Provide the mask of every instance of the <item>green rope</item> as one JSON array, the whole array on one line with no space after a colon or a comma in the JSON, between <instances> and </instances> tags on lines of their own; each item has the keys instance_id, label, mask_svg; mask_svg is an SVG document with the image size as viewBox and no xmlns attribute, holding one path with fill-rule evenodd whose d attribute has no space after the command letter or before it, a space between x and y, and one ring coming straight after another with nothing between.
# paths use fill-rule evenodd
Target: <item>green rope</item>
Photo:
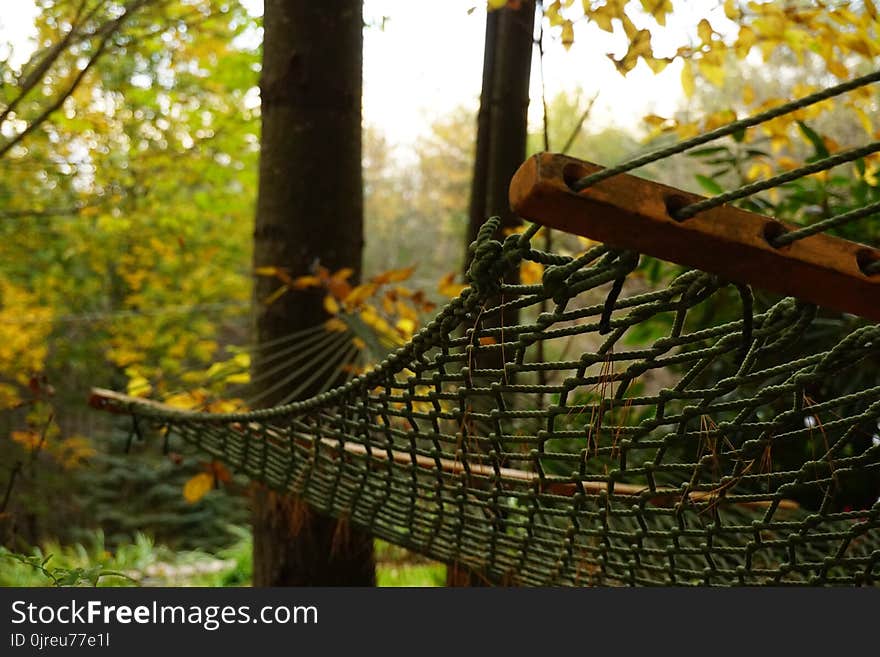
<instances>
[{"instance_id":1,"label":"green rope","mask_svg":"<svg viewBox=\"0 0 880 657\"><path fill-rule=\"evenodd\" d=\"M638 254L598 245L575 257L532 249L538 225L498 242L499 218L484 223L471 247L470 285L407 343L365 374L306 400L242 412L217 414L169 409L134 400L126 405L132 415L177 436L255 480L302 497L318 511L346 519L377 536L445 562L465 565L495 582L531 585L871 585L880 579L880 326L821 316L817 308L790 298L768 303L744 285L730 285L707 272L687 271L646 292ZM579 188L880 79L879 71L582 179ZM877 151L876 142L682 208L679 219ZM780 247L877 213L877 202L780 235L772 243ZM545 267L539 285L506 283L525 261ZM313 380L351 353L342 335L335 358L309 367ZM859 262L866 275L880 274L880 261ZM307 352L322 340L304 334L299 351ZM278 370L279 382L303 376Z\"/></svg>"},{"instance_id":2,"label":"green rope","mask_svg":"<svg viewBox=\"0 0 880 657\"><path fill-rule=\"evenodd\" d=\"M771 245L778 248L813 235L835 229L857 220L876 214L880 211L880 201L878 201L817 222L808 226L786 232L770 240Z\"/></svg>"},{"instance_id":3,"label":"green rope","mask_svg":"<svg viewBox=\"0 0 880 657\"><path fill-rule=\"evenodd\" d=\"M732 122L716 129L632 159L584 177L573 184L572 188L576 193L601 181L682 152L717 139L734 134L781 116L875 82L880 81L880 70L831 87L827 88L743 119Z\"/></svg>"},{"instance_id":4,"label":"green rope","mask_svg":"<svg viewBox=\"0 0 880 657\"><path fill-rule=\"evenodd\" d=\"M309 400L236 414L189 413L132 402L131 413L171 432L248 477L301 496L318 511L345 518L377 536L446 562L464 564L496 582L531 585L625 584L630 585L856 585L876 583L880 574L880 415L880 326L839 327L833 341L813 308L786 298L761 312L747 287L736 287L741 304L730 305L729 286L707 273L686 271L659 289L640 292L636 255L597 246L581 256L549 258L519 239L493 240L497 222L491 222L474 245L473 284L408 343L367 374ZM508 285L503 279L524 261L550 261L542 284ZM502 326L496 319L516 308L519 324ZM705 329L707 314L716 315L716 325ZM545 361L535 360L542 341Z\"/></svg>"},{"instance_id":5,"label":"green rope","mask_svg":"<svg viewBox=\"0 0 880 657\"><path fill-rule=\"evenodd\" d=\"M880 151L880 141L876 141L867 145L845 151L773 177L747 185L683 207L671 214L674 218L680 220L685 220L701 212L724 204L732 201L744 198L811 174L827 170L844 163L853 161L873 153Z\"/></svg>"}]
</instances>

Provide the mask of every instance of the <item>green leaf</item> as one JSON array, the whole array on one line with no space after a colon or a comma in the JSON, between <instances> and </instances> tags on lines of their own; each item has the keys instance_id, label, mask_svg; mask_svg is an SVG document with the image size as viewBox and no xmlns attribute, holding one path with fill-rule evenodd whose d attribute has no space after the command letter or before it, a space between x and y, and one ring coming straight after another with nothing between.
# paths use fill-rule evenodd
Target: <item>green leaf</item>
<instances>
[{"instance_id":1,"label":"green leaf","mask_svg":"<svg viewBox=\"0 0 880 657\"><path fill-rule=\"evenodd\" d=\"M814 148L814 157L821 159L827 158L830 154L822 138L812 129L802 121L797 121L798 127Z\"/></svg>"},{"instance_id":2,"label":"green leaf","mask_svg":"<svg viewBox=\"0 0 880 657\"><path fill-rule=\"evenodd\" d=\"M725 190L714 180L704 175L696 174L696 179L697 181L703 189L714 195L722 194Z\"/></svg>"},{"instance_id":3,"label":"green leaf","mask_svg":"<svg viewBox=\"0 0 880 657\"><path fill-rule=\"evenodd\" d=\"M693 150L688 152L688 156L698 157L702 157L722 152L729 152L729 148L722 146L716 146L714 147L707 147Z\"/></svg>"}]
</instances>

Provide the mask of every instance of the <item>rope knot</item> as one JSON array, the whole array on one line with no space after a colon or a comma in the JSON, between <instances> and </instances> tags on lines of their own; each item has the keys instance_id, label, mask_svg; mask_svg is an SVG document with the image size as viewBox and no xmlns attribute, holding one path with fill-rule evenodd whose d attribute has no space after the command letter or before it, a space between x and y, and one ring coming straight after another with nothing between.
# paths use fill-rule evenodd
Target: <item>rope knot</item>
<instances>
[{"instance_id":1,"label":"rope knot","mask_svg":"<svg viewBox=\"0 0 880 657\"><path fill-rule=\"evenodd\" d=\"M566 283L569 273L568 269L565 266L551 265L545 268L542 278L542 283L545 290L550 297L559 304L559 299L564 293L566 289Z\"/></svg>"},{"instance_id":2,"label":"rope knot","mask_svg":"<svg viewBox=\"0 0 880 657\"><path fill-rule=\"evenodd\" d=\"M479 296L484 298L500 292L501 282L506 272L519 263L528 248L521 245L518 233L506 237L503 244L493 238L500 227L501 221L499 217L492 217L483 224L478 232L477 239L470 245L469 249L472 255L472 261L467 273L467 278Z\"/></svg>"},{"instance_id":3,"label":"rope knot","mask_svg":"<svg viewBox=\"0 0 880 657\"><path fill-rule=\"evenodd\" d=\"M503 245L492 237L500 224L500 218L492 217L481 226L476 240L468 247L473 257L467 273L468 280L479 296L484 297L498 291L500 287L500 265L503 261L502 255L503 251Z\"/></svg>"}]
</instances>

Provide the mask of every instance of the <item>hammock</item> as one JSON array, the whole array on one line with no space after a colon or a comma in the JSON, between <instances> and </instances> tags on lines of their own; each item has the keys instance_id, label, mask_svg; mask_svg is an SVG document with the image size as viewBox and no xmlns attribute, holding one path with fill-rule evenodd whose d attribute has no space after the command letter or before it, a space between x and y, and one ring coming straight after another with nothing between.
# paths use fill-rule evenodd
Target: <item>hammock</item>
<instances>
[{"instance_id":1,"label":"hammock","mask_svg":"<svg viewBox=\"0 0 880 657\"><path fill-rule=\"evenodd\" d=\"M879 71L610 169L546 153L526 162L511 184L512 207L525 218L603 241L576 257L543 252L531 245L539 225L496 242L497 219L489 219L474 242L469 286L405 345L368 372L324 394L282 406L229 414L188 412L104 390L93 390L92 405L162 427L256 481L300 496L315 508L431 558L466 566L495 583L522 585L866 585L880 578L880 324L880 255L876 249L831 236L827 232L878 213L877 203L803 227L791 226L727 205L732 201L880 150L880 143L837 154L773 178L707 200L627 175L629 170L879 79ZM643 284L640 253L687 265L660 289ZM545 267L541 284L509 284L509 275L530 261ZM789 296L764 304L756 302L749 284Z\"/></svg>"}]
</instances>

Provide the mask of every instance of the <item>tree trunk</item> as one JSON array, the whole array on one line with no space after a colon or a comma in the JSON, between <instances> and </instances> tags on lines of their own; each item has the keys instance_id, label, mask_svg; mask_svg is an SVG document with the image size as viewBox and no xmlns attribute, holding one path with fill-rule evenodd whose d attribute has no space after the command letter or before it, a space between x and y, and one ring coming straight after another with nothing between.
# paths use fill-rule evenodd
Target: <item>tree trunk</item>
<instances>
[{"instance_id":1,"label":"tree trunk","mask_svg":"<svg viewBox=\"0 0 880 657\"><path fill-rule=\"evenodd\" d=\"M475 147L475 155L469 202L468 227L465 247L464 270L466 274L470 263L470 255L467 248L475 238L480 225L490 216L486 214L487 205L486 201L489 166L491 115L492 108L491 97L492 84L495 73L499 18L502 12L498 11L487 12L484 45L484 55L480 104L477 119L477 133Z\"/></svg>"},{"instance_id":2,"label":"tree trunk","mask_svg":"<svg viewBox=\"0 0 880 657\"><path fill-rule=\"evenodd\" d=\"M521 2L515 9L510 6L487 15L480 111L478 117L476 152L469 210L468 245L474 240L482 223L491 216L499 216L503 219L496 238L503 241L505 229L518 227L522 222L509 208L508 193L510 180L525 158L529 96L529 85L534 37L535 1ZM461 564L453 564L447 570L447 586L482 586L489 583L485 577L471 572ZM501 317L485 317L480 323L484 327L501 325ZM489 358L481 362L483 368L501 368L500 356L494 364ZM516 324L518 319L513 311L503 318L506 325ZM466 252L465 271L470 266L470 254ZM514 274L509 283L518 282L518 275Z\"/></svg>"},{"instance_id":3,"label":"tree trunk","mask_svg":"<svg viewBox=\"0 0 880 657\"><path fill-rule=\"evenodd\" d=\"M283 266L293 275L307 274L317 262L332 271L351 266L359 276L363 243L363 214L361 152L362 36L361 0L340 0L330 3L307 0L265 0L262 82L262 121L259 193L254 241L254 266ZM258 488L254 495L254 586L374 585L375 572L371 537L331 518L321 517L299 500ZM326 321L321 292L286 293L269 305L262 302L277 286L277 280L258 276L255 283L254 317L258 345ZM275 404L299 384L295 382L262 400L265 405ZM268 368L257 349L251 369L255 379ZM269 380L253 387L256 396L275 381Z\"/></svg>"},{"instance_id":4,"label":"tree trunk","mask_svg":"<svg viewBox=\"0 0 880 657\"><path fill-rule=\"evenodd\" d=\"M479 113L475 163L470 202L468 244L475 239L480 226L489 216L502 216L502 230L520 225L521 221L509 209L508 188L510 180L525 158L529 96L529 85L534 37L535 1L523 1L515 8L507 7L488 14L487 21L480 109Z\"/></svg>"}]
</instances>

